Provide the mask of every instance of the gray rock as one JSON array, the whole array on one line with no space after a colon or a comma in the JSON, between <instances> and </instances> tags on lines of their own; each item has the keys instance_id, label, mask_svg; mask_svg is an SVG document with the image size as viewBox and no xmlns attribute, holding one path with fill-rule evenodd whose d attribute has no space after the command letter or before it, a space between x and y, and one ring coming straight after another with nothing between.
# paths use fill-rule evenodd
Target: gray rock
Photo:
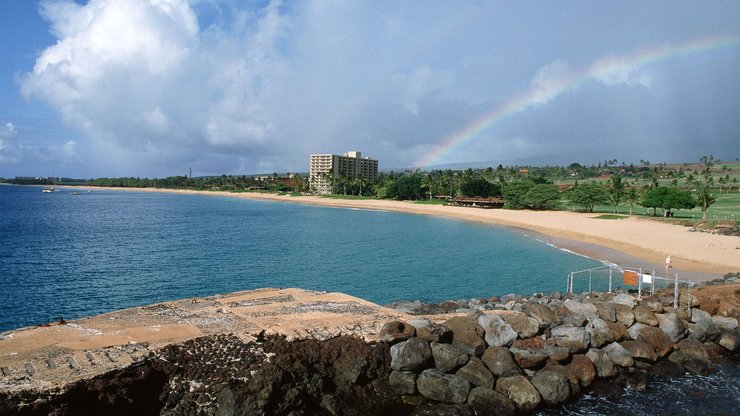
<instances>
[{"instance_id":1,"label":"gray rock","mask_svg":"<svg viewBox=\"0 0 740 416\"><path fill-rule=\"evenodd\" d=\"M674 313L668 313L664 314L656 314L659 323L659 327L674 344L685 337L688 331L684 321L680 319L678 315Z\"/></svg>"},{"instance_id":2,"label":"gray rock","mask_svg":"<svg viewBox=\"0 0 740 416\"><path fill-rule=\"evenodd\" d=\"M466 380L455 375L442 373L435 369L427 369L420 374L417 380L417 388L420 394L428 399L448 403L463 403L467 401L469 390L470 392L470 383Z\"/></svg>"},{"instance_id":3,"label":"gray rock","mask_svg":"<svg viewBox=\"0 0 740 416\"><path fill-rule=\"evenodd\" d=\"M570 395L570 384L567 378L558 372L550 371L540 371L532 378L531 382L539 393L543 401L547 404L554 405L566 401Z\"/></svg>"},{"instance_id":4,"label":"gray rock","mask_svg":"<svg viewBox=\"0 0 740 416\"><path fill-rule=\"evenodd\" d=\"M636 340L640 337L640 333L643 329L648 327L649 326L642 323L637 322L628 329L629 334L632 339Z\"/></svg>"},{"instance_id":5,"label":"gray rock","mask_svg":"<svg viewBox=\"0 0 740 416\"><path fill-rule=\"evenodd\" d=\"M613 322L617 321L616 313L616 309L612 303L606 302L599 302L595 304L599 317L605 321Z\"/></svg>"},{"instance_id":6,"label":"gray rock","mask_svg":"<svg viewBox=\"0 0 740 416\"><path fill-rule=\"evenodd\" d=\"M394 345L390 348L391 358L391 369L399 371L417 371L426 366L432 356L431 349L428 343L416 337Z\"/></svg>"},{"instance_id":7,"label":"gray rock","mask_svg":"<svg viewBox=\"0 0 740 416\"><path fill-rule=\"evenodd\" d=\"M660 299L658 296L652 296L641 299L640 305L646 307L654 313L662 313L664 309Z\"/></svg>"},{"instance_id":8,"label":"gray rock","mask_svg":"<svg viewBox=\"0 0 740 416\"><path fill-rule=\"evenodd\" d=\"M635 297L631 295L627 294L618 294L610 301L613 303L624 305L630 309L632 309L637 305L637 301Z\"/></svg>"},{"instance_id":9,"label":"gray rock","mask_svg":"<svg viewBox=\"0 0 740 416\"><path fill-rule=\"evenodd\" d=\"M640 330L638 339L643 341L648 344L659 357L663 357L672 351L674 344L665 334L661 329L648 326Z\"/></svg>"},{"instance_id":10,"label":"gray rock","mask_svg":"<svg viewBox=\"0 0 740 416\"><path fill-rule=\"evenodd\" d=\"M590 336L590 345L597 348L607 343L614 342L614 336L608 324L603 320L599 318L590 318L588 323L585 328Z\"/></svg>"},{"instance_id":11,"label":"gray rock","mask_svg":"<svg viewBox=\"0 0 740 416\"><path fill-rule=\"evenodd\" d=\"M579 315L588 318L594 318L598 317L597 307L590 303L583 303L572 300L567 300L563 303L563 307L575 315Z\"/></svg>"},{"instance_id":12,"label":"gray rock","mask_svg":"<svg viewBox=\"0 0 740 416\"><path fill-rule=\"evenodd\" d=\"M416 393L416 374L413 372L403 371L399 371L393 370L389 377L389 384L392 389L398 394L407 395L412 395Z\"/></svg>"},{"instance_id":13,"label":"gray rock","mask_svg":"<svg viewBox=\"0 0 740 416\"><path fill-rule=\"evenodd\" d=\"M485 342L490 346L509 346L517 337L517 332L497 314L486 314L488 315L483 315L478 318L478 324L482 327L485 332Z\"/></svg>"},{"instance_id":14,"label":"gray rock","mask_svg":"<svg viewBox=\"0 0 740 416\"><path fill-rule=\"evenodd\" d=\"M718 342L716 343L731 352L737 352L740 348L740 334L736 331L724 331L720 336Z\"/></svg>"},{"instance_id":15,"label":"gray rock","mask_svg":"<svg viewBox=\"0 0 740 416\"><path fill-rule=\"evenodd\" d=\"M504 347L492 346L487 348L481 358L482 361L495 376L502 377L511 376L520 374L521 370L519 366L516 364L510 351Z\"/></svg>"},{"instance_id":16,"label":"gray rock","mask_svg":"<svg viewBox=\"0 0 740 416\"><path fill-rule=\"evenodd\" d=\"M445 326L449 328L453 334L453 339L452 344L462 349L472 356L481 356L486 347L483 337L485 333L484 329L469 317L461 316L463 317L455 317L451 318L445 322Z\"/></svg>"},{"instance_id":17,"label":"gray rock","mask_svg":"<svg viewBox=\"0 0 740 416\"><path fill-rule=\"evenodd\" d=\"M551 329L551 338L556 340L561 339L568 341L575 342L588 346L590 343L590 334L585 328L581 327L575 327L571 325L566 324L555 327Z\"/></svg>"},{"instance_id":18,"label":"gray rock","mask_svg":"<svg viewBox=\"0 0 740 416\"><path fill-rule=\"evenodd\" d=\"M512 328L518 335L522 339L530 338L536 335L539 331L539 323L536 319L528 317L524 313L514 312L509 314L505 314L501 316Z\"/></svg>"},{"instance_id":19,"label":"gray rock","mask_svg":"<svg viewBox=\"0 0 740 416\"><path fill-rule=\"evenodd\" d=\"M443 325L435 323L427 319L419 319L408 322L416 328L416 336L428 342L435 342L452 343L452 333L450 329Z\"/></svg>"},{"instance_id":20,"label":"gray rock","mask_svg":"<svg viewBox=\"0 0 740 416\"><path fill-rule=\"evenodd\" d=\"M697 336L693 337L702 341L705 336L711 337L719 334L719 330L716 326L710 314L700 309L692 309L691 316L691 322L695 324L694 330Z\"/></svg>"},{"instance_id":21,"label":"gray rock","mask_svg":"<svg viewBox=\"0 0 740 416\"><path fill-rule=\"evenodd\" d=\"M515 403L502 394L489 388L481 387L475 387L470 392L468 398L468 403L474 410L476 415L481 416L514 416L516 413L516 407Z\"/></svg>"},{"instance_id":22,"label":"gray rock","mask_svg":"<svg viewBox=\"0 0 740 416\"><path fill-rule=\"evenodd\" d=\"M651 326L658 326L658 321L654 313L648 308L644 306L640 305L640 306L635 307L632 311L634 315L637 322Z\"/></svg>"},{"instance_id":23,"label":"gray rock","mask_svg":"<svg viewBox=\"0 0 740 416\"><path fill-rule=\"evenodd\" d=\"M407 340L414 336L416 332L415 328L411 324L401 321L390 321L383 325L378 336L381 341L393 344Z\"/></svg>"},{"instance_id":24,"label":"gray rock","mask_svg":"<svg viewBox=\"0 0 740 416\"><path fill-rule=\"evenodd\" d=\"M738 325L738 322L736 318L717 315L711 317L716 327L721 330L730 331L737 329Z\"/></svg>"},{"instance_id":25,"label":"gray rock","mask_svg":"<svg viewBox=\"0 0 740 416\"><path fill-rule=\"evenodd\" d=\"M598 376L601 377L611 377L616 375L616 370L614 361L612 360L607 352L597 349L592 349L587 352L585 356L592 361L596 367Z\"/></svg>"},{"instance_id":26,"label":"gray rock","mask_svg":"<svg viewBox=\"0 0 740 416\"><path fill-rule=\"evenodd\" d=\"M613 362L621 367L630 367L634 365L634 361L631 352L619 344L615 342L608 345L601 350L605 351Z\"/></svg>"},{"instance_id":27,"label":"gray rock","mask_svg":"<svg viewBox=\"0 0 740 416\"><path fill-rule=\"evenodd\" d=\"M519 411L525 413L533 410L541 403L541 398L538 391L526 377L520 375L498 378L495 390L509 399L514 402Z\"/></svg>"},{"instance_id":28,"label":"gray rock","mask_svg":"<svg viewBox=\"0 0 740 416\"><path fill-rule=\"evenodd\" d=\"M467 364L457 371L456 375L470 382L472 385L485 387L492 389L494 385L495 378L491 372L480 359L476 357L472 357Z\"/></svg>"},{"instance_id":29,"label":"gray rock","mask_svg":"<svg viewBox=\"0 0 740 416\"><path fill-rule=\"evenodd\" d=\"M620 343L621 346L628 350L633 358L639 358L647 360L651 362L657 361L657 356L654 350L646 343L642 341L628 340Z\"/></svg>"},{"instance_id":30,"label":"gray rock","mask_svg":"<svg viewBox=\"0 0 740 416\"><path fill-rule=\"evenodd\" d=\"M525 313L536 320L539 324L540 328L546 328L552 325L560 323L560 319L551 309L546 306L542 304L536 303L529 303L522 306Z\"/></svg>"},{"instance_id":31,"label":"gray rock","mask_svg":"<svg viewBox=\"0 0 740 416\"><path fill-rule=\"evenodd\" d=\"M446 373L451 372L459 368L467 363L469 359L469 357L467 353L461 349L451 344L446 344L433 342L431 345L432 354L435 364L435 368L441 372Z\"/></svg>"},{"instance_id":32,"label":"gray rock","mask_svg":"<svg viewBox=\"0 0 740 416\"><path fill-rule=\"evenodd\" d=\"M635 321L635 317L632 309L627 306L620 304L613 304L616 311L617 322L621 323L627 327L630 327Z\"/></svg>"}]
</instances>

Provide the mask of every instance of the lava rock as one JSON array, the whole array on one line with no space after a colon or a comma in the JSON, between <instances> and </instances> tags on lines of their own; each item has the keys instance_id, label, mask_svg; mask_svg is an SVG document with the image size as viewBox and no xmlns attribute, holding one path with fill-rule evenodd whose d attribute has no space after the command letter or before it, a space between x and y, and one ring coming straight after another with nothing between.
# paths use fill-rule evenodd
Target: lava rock
<instances>
[{"instance_id":1,"label":"lava rock","mask_svg":"<svg viewBox=\"0 0 740 416\"><path fill-rule=\"evenodd\" d=\"M533 410L541 403L541 397L538 391L526 377L520 375L498 378L496 385L496 391L513 401L520 412L528 412Z\"/></svg>"},{"instance_id":2,"label":"lava rock","mask_svg":"<svg viewBox=\"0 0 740 416\"><path fill-rule=\"evenodd\" d=\"M476 386L486 387L490 389L493 388L495 379L491 372L479 358L475 357L471 357L468 363L457 371L456 375L468 381L472 384Z\"/></svg>"},{"instance_id":3,"label":"lava rock","mask_svg":"<svg viewBox=\"0 0 740 416\"><path fill-rule=\"evenodd\" d=\"M464 316L460 317L455 317L451 318L445 322L445 326L449 328L453 334L453 345L457 346L473 356L481 356L486 347L483 337L485 333L484 329L470 318Z\"/></svg>"},{"instance_id":4,"label":"lava rock","mask_svg":"<svg viewBox=\"0 0 740 416\"><path fill-rule=\"evenodd\" d=\"M432 342L431 345L432 355L434 359L436 369L444 373L449 373L459 368L467 363L469 359L468 354L460 348L450 344Z\"/></svg>"},{"instance_id":5,"label":"lava rock","mask_svg":"<svg viewBox=\"0 0 740 416\"><path fill-rule=\"evenodd\" d=\"M504 395L496 391L489 388L479 387L475 387L470 392L468 398L468 403L474 410L477 416L514 416L516 413L516 404Z\"/></svg>"},{"instance_id":6,"label":"lava rock","mask_svg":"<svg viewBox=\"0 0 740 416\"><path fill-rule=\"evenodd\" d=\"M504 347L490 346L492 347L487 348L481 358L482 361L495 376L502 377L517 375L521 373L520 367L516 364L510 351Z\"/></svg>"},{"instance_id":7,"label":"lava rock","mask_svg":"<svg viewBox=\"0 0 740 416\"><path fill-rule=\"evenodd\" d=\"M567 378L558 372L552 371L546 371L544 370L539 372L532 378L531 383L538 391L542 399L546 404L553 405L566 401L570 395L570 384Z\"/></svg>"},{"instance_id":8,"label":"lava rock","mask_svg":"<svg viewBox=\"0 0 740 416\"><path fill-rule=\"evenodd\" d=\"M490 346L508 346L516 339L518 335L516 331L497 314L486 314L488 315L483 315L478 318L478 324L485 330L485 342Z\"/></svg>"},{"instance_id":9,"label":"lava rock","mask_svg":"<svg viewBox=\"0 0 740 416\"><path fill-rule=\"evenodd\" d=\"M416 330L411 324L400 321L390 321L383 325L378 335L380 340L387 343L392 344L407 340L415 336Z\"/></svg>"},{"instance_id":10,"label":"lava rock","mask_svg":"<svg viewBox=\"0 0 740 416\"><path fill-rule=\"evenodd\" d=\"M470 389L470 383L466 380L458 376L449 374L442 373L435 369L427 369L420 374L417 380L417 388L420 394L428 399L448 403L466 403Z\"/></svg>"},{"instance_id":11,"label":"lava rock","mask_svg":"<svg viewBox=\"0 0 740 416\"><path fill-rule=\"evenodd\" d=\"M391 358L391 369L399 371L416 371L425 367L429 361L432 355L431 349L428 343L417 337L394 345L390 348Z\"/></svg>"}]
</instances>

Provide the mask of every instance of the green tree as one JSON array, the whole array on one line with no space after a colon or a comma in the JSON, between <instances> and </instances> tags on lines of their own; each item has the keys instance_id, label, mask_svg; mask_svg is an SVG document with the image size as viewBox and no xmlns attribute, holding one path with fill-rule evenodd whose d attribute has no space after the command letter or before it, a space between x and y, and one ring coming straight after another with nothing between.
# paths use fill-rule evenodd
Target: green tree
<instances>
[{"instance_id":1,"label":"green tree","mask_svg":"<svg viewBox=\"0 0 740 416\"><path fill-rule=\"evenodd\" d=\"M584 210L588 212L593 212L595 205L607 203L609 200L609 196L606 190L601 186L595 183L588 183L586 184L582 184L570 190L567 196L570 201Z\"/></svg>"},{"instance_id":2,"label":"green tree","mask_svg":"<svg viewBox=\"0 0 740 416\"><path fill-rule=\"evenodd\" d=\"M535 185L532 181L526 180L517 180L515 181L508 182L503 186L502 193L505 208L514 209L524 209L527 205L525 199L526 193Z\"/></svg>"},{"instance_id":3,"label":"green tree","mask_svg":"<svg viewBox=\"0 0 740 416\"><path fill-rule=\"evenodd\" d=\"M707 211L710 206L716 201L716 197L711 194L709 187L705 185L699 188L697 194L697 202L702 211L702 218L706 220L707 218Z\"/></svg>"},{"instance_id":4,"label":"green tree","mask_svg":"<svg viewBox=\"0 0 740 416\"><path fill-rule=\"evenodd\" d=\"M523 198L524 202L528 208L540 210L547 209L554 209L559 208L561 196L557 186L553 184L536 184L527 191Z\"/></svg>"},{"instance_id":5,"label":"green tree","mask_svg":"<svg viewBox=\"0 0 740 416\"><path fill-rule=\"evenodd\" d=\"M618 213L618 206L621 202L623 198L625 190L625 184L622 180L622 177L618 175L613 175L610 180L610 184L608 190L608 197L609 201L614 207L614 213Z\"/></svg>"},{"instance_id":6,"label":"green tree","mask_svg":"<svg viewBox=\"0 0 740 416\"><path fill-rule=\"evenodd\" d=\"M632 215L634 205L638 203L640 200L640 196L638 192L635 188L630 188L628 192L627 193L627 201L628 201L630 205L630 209L629 214Z\"/></svg>"},{"instance_id":7,"label":"green tree","mask_svg":"<svg viewBox=\"0 0 740 416\"><path fill-rule=\"evenodd\" d=\"M696 207L696 202L689 192L683 191L676 188L662 187L657 188L646 191L642 205L648 208L653 208L653 214L655 215L656 208L662 208L664 211L664 216L668 217L672 216L671 209L690 209Z\"/></svg>"},{"instance_id":8,"label":"green tree","mask_svg":"<svg viewBox=\"0 0 740 416\"><path fill-rule=\"evenodd\" d=\"M480 197L485 198L493 196L501 196L501 187L498 185L481 178L474 178L464 181L461 185L460 192L464 195L471 197Z\"/></svg>"},{"instance_id":9,"label":"green tree","mask_svg":"<svg viewBox=\"0 0 740 416\"><path fill-rule=\"evenodd\" d=\"M418 199L419 196L424 194L421 183L421 175L415 174L410 175L405 175L400 177L396 180L388 187L386 195L387 197L401 200Z\"/></svg>"}]
</instances>

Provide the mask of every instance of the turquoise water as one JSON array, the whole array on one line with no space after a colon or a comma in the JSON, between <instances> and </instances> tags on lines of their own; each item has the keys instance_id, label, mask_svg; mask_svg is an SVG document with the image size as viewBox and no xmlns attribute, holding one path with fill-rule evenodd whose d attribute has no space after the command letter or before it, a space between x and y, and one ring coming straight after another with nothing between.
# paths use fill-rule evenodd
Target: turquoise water
<instances>
[{"instance_id":1,"label":"turquoise water","mask_svg":"<svg viewBox=\"0 0 740 416\"><path fill-rule=\"evenodd\" d=\"M564 289L568 272L597 266L601 263L559 250L509 229L435 217L373 211L342 209L211 196L97 190L72 196L67 188L54 193L42 193L39 187L0 186L0 330L43 323L49 320L78 318L123 308L187 297L203 296L264 287L290 287L343 292L382 304L398 300L432 301Z\"/></svg>"}]
</instances>

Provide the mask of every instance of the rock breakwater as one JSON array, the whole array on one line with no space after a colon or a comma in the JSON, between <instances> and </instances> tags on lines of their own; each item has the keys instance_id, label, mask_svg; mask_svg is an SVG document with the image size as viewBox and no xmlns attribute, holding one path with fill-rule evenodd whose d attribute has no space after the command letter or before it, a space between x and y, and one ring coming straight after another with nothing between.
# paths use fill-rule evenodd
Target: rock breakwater
<instances>
[{"instance_id":1,"label":"rock breakwater","mask_svg":"<svg viewBox=\"0 0 740 416\"><path fill-rule=\"evenodd\" d=\"M141 415L294 414L360 415L377 414L419 415L528 414L544 408L556 409L584 393L616 400L627 390L645 390L650 380L671 380L686 374L708 375L725 359L737 364L740 348L740 284L705 287L695 293L690 307L684 295L678 308L673 308L673 292L641 297L628 293L506 295L502 297L447 302L431 306L420 302L399 304L396 311L369 309L372 317L385 317L369 339L357 335L344 335L346 324L316 339L309 327L304 328L305 338L293 338L261 332L216 333L145 349L146 355L133 358L129 365L56 387L0 390L0 415L137 414ZM284 308L284 299L271 299L266 306L276 303ZM313 293L311 305L318 304Z\"/></svg>"},{"instance_id":2,"label":"rock breakwater","mask_svg":"<svg viewBox=\"0 0 740 416\"><path fill-rule=\"evenodd\" d=\"M740 351L740 333L738 329L740 285L728 285L699 291L689 305L688 297L682 295L680 307L673 308L673 290L646 297L626 293L560 294L536 294L530 297L512 295L496 298L453 301L430 305L419 302L400 302L391 306L408 313L453 312L461 315L439 323L426 318L391 322L382 329L380 339L391 344L391 373L388 379L392 389L403 396L416 396L450 406L466 407L477 414L527 414L540 407L558 405L586 391L612 398L618 397L624 387L645 389L649 379L670 379L687 373L705 375L714 371L715 363L724 360L737 361Z\"/></svg>"}]
</instances>

